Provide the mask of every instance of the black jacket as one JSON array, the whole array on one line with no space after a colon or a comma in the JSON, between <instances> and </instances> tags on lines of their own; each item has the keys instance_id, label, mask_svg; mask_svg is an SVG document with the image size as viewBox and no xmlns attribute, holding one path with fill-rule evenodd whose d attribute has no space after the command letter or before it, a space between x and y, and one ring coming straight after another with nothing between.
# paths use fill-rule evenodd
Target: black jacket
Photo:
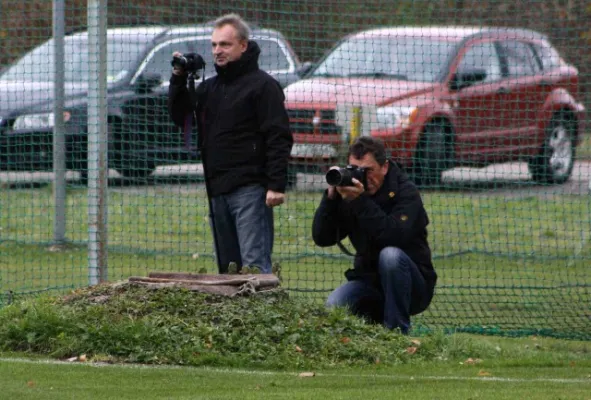
<instances>
[{"instance_id":1,"label":"black jacket","mask_svg":"<svg viewBox=\"0 0 591 400\"><path fill-rule=\"evenodd\" d=\"M397 247L404 251L417 265L426 281L432 296L437 277L431 261L431 251L428 244L426 227L429 221L418 190L414 184L395 162L390 162L389 169L382 186L374 196L363 195L349 202L345 201L338 195L333 199L328 199L326 191L314 216L312 232L314 242L319 246L331 246L348 236L357 253L354 262L354 269L346 272L347 279L367 279L378 283L377 263L380 251L386 247Z\"/></svg>"},{"instance_id":2,"label":"black jacket","mask_svg":"<svg viewBox=\"0 0 591 400\"><path fill-rule=\"evenodd\" d=\"M260 184L268 189L284 193L287 183L287 168L293 140L284 103L285 98L281 87L276 80L258 67L259 47L256 43L251 41L240 59L230 63L224 68L216 67L217 75L202 82L197 88L197 104L192 107L187 86L187 77L172 75L169 88L169 114L178 127L184 127L186 117L194 110L197 117L198 141L202 154L211 196L215 196L230 192L239 187L250 184Z\"/></svg>"}]
</instances>

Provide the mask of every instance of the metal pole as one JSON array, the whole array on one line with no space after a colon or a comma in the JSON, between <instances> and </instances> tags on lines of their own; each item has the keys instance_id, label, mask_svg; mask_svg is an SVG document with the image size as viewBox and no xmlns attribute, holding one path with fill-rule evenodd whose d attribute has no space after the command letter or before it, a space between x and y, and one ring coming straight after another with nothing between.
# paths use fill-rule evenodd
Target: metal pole
<instances>
[{"instance_id":1,"label":"metal pole","mask_svg":"<svg viewBox=\"0 0 591 400\"><path fill-rule=\"evenodd\" d=\"M107 219L108 214L107 201L107 180L108 176L107 159L107 61L106 56L107 36L106 32L107 20L107 0L88 0L88 58L89 62L88 119L88 199L89 243L88 249L89 265L89 284L93 285L107 280L107 246L108 242Z\"/></svg>"},{"instance_id":2,"label":"metal pole","mask_svg":"<svg viewBox=\"0 0 591 400\"><path fill-rule=\"evenodd\" d=\"M53 187L54 209L53 239L55 243L65 243L66 209L65 152L64 102L64 67L65 69L64 57L65 11L64 0L53 0L53 51L54 73L53 79L54 83L53 89L54 91L53 114L54 118L53 137Z\"/></svg>"}]
</instances>

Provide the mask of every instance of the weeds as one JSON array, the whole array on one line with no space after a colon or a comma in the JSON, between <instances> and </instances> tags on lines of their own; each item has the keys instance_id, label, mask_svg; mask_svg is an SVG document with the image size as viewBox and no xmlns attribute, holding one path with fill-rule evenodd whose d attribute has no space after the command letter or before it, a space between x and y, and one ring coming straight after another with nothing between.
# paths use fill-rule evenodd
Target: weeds
<instances>
[{"instance_id":1,"label":"weeds","mask_svg":"<svg viewBox=\"0 0 591 400\"><path fill-rule=\"evenodd\" d=\"M328 310L320 305L289 297L282 291L249 297L230 298L197 293L178 288L156 290L125 284L78 289L66 297L41 297L16 303L0 310L0 351L14 351L45 354L61 359L85 354L88 360L115 362L253 367L283 369L306 368L323 368L343 366L391 365L426 360L462 359L467 357L490 358L502 355L498 346L466 337L437 333L416 339L365 322L341 309Z\"/></svg>"}]
</instances>

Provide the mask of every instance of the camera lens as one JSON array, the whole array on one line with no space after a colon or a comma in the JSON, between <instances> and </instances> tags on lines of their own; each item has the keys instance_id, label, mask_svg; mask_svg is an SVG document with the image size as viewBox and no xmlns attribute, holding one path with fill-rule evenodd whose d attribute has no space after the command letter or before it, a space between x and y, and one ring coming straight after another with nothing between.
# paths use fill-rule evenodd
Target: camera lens
<instances>
[{"instance_id":1,"label":"camera lens","mask_svg":"<svg viewBox=\"0 0 591 400\"><path fill-rule=\"evenodd\" d=\"M328 171L325 177L327 183L332 186L352 186L352 175L350 171L346 169L342 168L332 169Z\"/></svg>"}]
</instances>

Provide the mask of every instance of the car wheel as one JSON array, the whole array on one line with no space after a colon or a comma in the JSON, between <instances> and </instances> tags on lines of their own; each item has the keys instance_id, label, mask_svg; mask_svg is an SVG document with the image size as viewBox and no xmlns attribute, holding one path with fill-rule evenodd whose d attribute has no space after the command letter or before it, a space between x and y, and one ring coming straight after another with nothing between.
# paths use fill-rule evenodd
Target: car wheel
<instances>
[{"instance_id":1,"label":"car wheel","mask_svg":"<svg viewBox=\"0 0 591 400\"><path fill-rule=\"evenodd\" d=\"M544 142L537 156L529 160L528 167L534 181L538 183L549 184L561 184L567 181L571 175L574 164L575 154L575 121L565 113L559 113L553 117L546 129L546 133Z\"/></svg>"},{"instance_id":2,"label":"car wheel","mask_svg":"<svg viewBox=\"0 0 591 400\"><path fill-rule=\"evenodd\" d=\"M125 167L117 168L117 172L124 177L134 180L141 180L145 179L152 174L155 169L155 165L146 160L136 160L131 164Z\"/></svg>"},{"instance_id":3,"label":"car wheel","mask_svg":"<svg viewBox=\"0 0 591 400\"><path fill-rule=\"evenodd\" d=\"M427 186L435 186L441 184L442 173L453 165L453 146L447 125L442 122L432 122L425 126L422 137L417 148L413 171L415 181L418 185Z\"/></svg>"},{"instance_id":4,"label":"car wheel","mask_svg":"<svg viewBox=\"0 0 591 400\"><path fill-rule=\"evenodd\" d=\"M131 134L127 134L119 123L109 123L109 165L116 170L121 175L126 178L134 180L141 180L146 178L154 171L156 166L154 162L149 159L145 151L145 145L137 139Z\"/></svg>"},{"instance_id":5,"label":"car wheel","mask_svg":"<svg viewBox=\"0 0 591 400\"><path fill-rule=\"evenodd\" d=\"M296 188L297 184L297 170L296 168L289 165L288 167L287 176L287 184L286 188L292 190Z\"/></svg>"}]
</instances>

